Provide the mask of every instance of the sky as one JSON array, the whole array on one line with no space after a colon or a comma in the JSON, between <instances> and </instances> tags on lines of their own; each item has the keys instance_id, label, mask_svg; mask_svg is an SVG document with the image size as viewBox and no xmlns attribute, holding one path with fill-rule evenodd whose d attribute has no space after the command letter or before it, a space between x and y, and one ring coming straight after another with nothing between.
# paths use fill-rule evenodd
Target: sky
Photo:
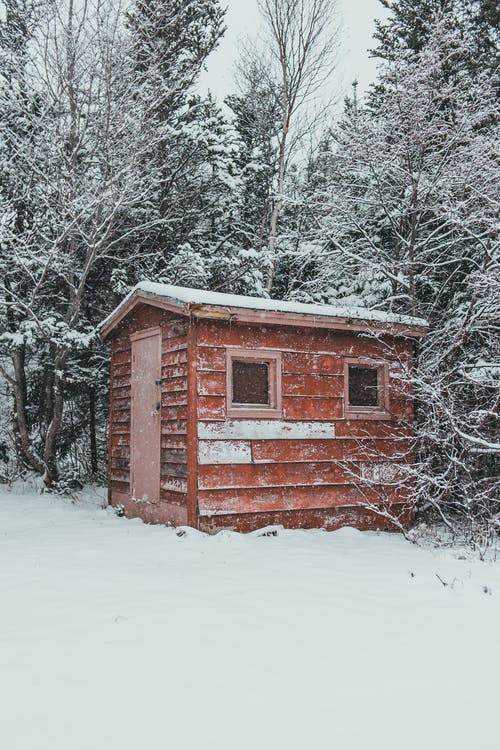
<instances>
[{"instance_id":1,"label":"sky","mask_svg":"<svg viewBox=\"0 0 500 750\"><path fill-rule=\"evenodd\" d=\"M374 18L383 18L386 12L378 0L337 0L342 23L340 59L332 81L332 94L343 97L354 79L359 80L359 92L365 91L375 78L376 72L376 60L370 59L367 49L373 46ZM210 90L221 100L233 90L234 64L237 58L239 41L246 36L255 36L259 28L259 17L256 0L226 0L223 4L228 8L226 19L227 31L219 47L209 59L207 71L203 73L200 83L201 90Z\"/></svg>"}]
</instances>

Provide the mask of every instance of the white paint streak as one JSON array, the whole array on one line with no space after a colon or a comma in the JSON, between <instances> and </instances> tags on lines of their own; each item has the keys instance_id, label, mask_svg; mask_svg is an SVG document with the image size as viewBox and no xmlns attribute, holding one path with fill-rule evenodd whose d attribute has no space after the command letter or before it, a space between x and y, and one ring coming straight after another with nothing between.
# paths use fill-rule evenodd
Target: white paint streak
<instances>
[{"instance_id":1,"label":"white paint streak","mask_svg":"<svg viewBox=\"0 0 500 750\"><path fill-rule=\"evenodd\" d=\"M198 436L200 440L231 440L245 439L249 440L284 439L329 439L335 437L335 422L321 422L313 421L291 422L276 420L228 420L222 423L206 422L198 422Z\"/></svg>"},{"instance_id":2,"label":"white paint streak","mask_svg":"<svg viewBox=\"0 0 500 750\"><path fill-rule=\"evenodd\" d=\"M201 440L198 444L198 457L199 463L203 465L218 464L250 464L252 460L250 443L245 441L226 441L222 440L212 441L205 441Z\"/></svg>"}]
</instances>

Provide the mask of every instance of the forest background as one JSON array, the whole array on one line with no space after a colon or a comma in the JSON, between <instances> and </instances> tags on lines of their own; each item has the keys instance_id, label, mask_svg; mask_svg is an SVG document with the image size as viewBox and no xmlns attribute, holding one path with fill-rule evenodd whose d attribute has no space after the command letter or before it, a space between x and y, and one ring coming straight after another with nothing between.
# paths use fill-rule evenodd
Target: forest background
<instances>
[{"instance_id":1,"label":"forest background","mask_svg":"<svg viewBox=\"0 0 500 750\"><path fill-rule=\"evenodd\" d=\"M408 313L429 319L431 329L401 387L412 388L417 402L415 458L405 479L414 487L419 511L484 548L499 532L498 452L500 278L498 251L498 49L500 13L494 0L382 0L387 16L377 23L372 53L380 60L377 79L362 98L355 80L341 112L327 102L335 92L335 67L342 52L335 0L259 0L263 34L242 46L233 92L223 103L197 89L200 73L225 32L224 9L218 0L80 0L2 0L0 15L0 472L5 483L26 472L36 472L49 490L68 491L88 480L105 480L109 352L96 327L137 281L144 279L222 291Z\"/></svg>"}]
</instances>

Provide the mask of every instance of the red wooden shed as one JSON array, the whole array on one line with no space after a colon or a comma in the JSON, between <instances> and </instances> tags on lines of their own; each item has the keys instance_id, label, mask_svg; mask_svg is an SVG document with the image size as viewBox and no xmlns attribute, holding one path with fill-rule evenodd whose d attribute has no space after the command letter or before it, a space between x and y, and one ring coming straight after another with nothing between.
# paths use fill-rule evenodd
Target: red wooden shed
<instances>
[{"instance_id":1,"label":"red wooden shed","mask_svg":"<svg viewBox=\"0 0 500 750\"><path fill-rule=\"evenodd\" d=\"M147 282L139 283L101 326L102 335L111 339L111 394L109 451L109 504L123 506L125 515L153 522L192 526L209 531L225 527L247 532L274 522L290 527L336 527L348 524L363 528L387 528L387 509L407 524L413 514L407 485L398 479L411 456L413 402L402 375L412 362L414 340L426 334L426 321L374 311L287 302L203 291Z\"/></svg>"}]
</instances>

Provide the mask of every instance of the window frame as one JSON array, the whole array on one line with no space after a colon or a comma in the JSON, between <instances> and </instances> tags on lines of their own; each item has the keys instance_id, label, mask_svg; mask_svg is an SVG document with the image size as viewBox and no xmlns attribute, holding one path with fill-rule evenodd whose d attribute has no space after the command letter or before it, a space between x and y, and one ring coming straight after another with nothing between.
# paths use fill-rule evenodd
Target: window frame
<instances>
[{"instance_id":1,"label":"window frame","mask_svg":"<svg viewBox=\"0 0 500 750\"><path fill-rule=\"evenodd\" d=\"M267 350L246 348L227 348L226 353L226 413L228 417L251 418L282 418L282 389L281 385L282 361L281 352L273 350ZM232 365L233 361L245 361L257 363L265 363L269 365L268 374L270 405L261 404L233 404L233 380L232 375L233 369Z\"/></svg>"},{"instance_id":2,"label":"window frame","mask_svg":"<svg viewBox=\"0 0 500 750\"><path fill-rule=\"evenodd\" d=\"M344 415L346 419L363 419L368 420L372 419L385 420L391 419L391 415L389 409L389 367L387 362L364 357L346 357L344 360ZM358 406L349 404L349 366L369 367L377 370L377 400L378 402L376 406Z\"/></svg>"}]
</instances>

